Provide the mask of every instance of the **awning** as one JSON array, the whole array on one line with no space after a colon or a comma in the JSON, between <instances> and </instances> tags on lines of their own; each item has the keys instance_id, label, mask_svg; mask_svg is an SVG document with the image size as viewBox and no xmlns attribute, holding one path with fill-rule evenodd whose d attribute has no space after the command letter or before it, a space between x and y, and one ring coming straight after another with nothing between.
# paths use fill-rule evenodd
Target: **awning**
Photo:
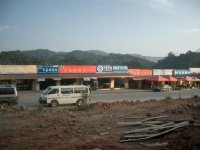
<instances>
[{"instance_id":1,"label":"awning","mask_svg":"<svg viewBox=\"0 0 200 150\"><path fill-rule=\"evenodd\" d=\"M147 80L159 82L162 82L169 81L169 80L159 75L157 76L152 76L149 78Z\"/></svg>"},{"instance_id":2,"label":"awning","mask_svg":"<svg viewBox=\"0 0 200 150\"><path fill-rule=\"evenodd\" d=\"M187 81L195 81L193 77L186 76L185 79Z\"/></svg>"},{"instance_id":3,"label":"awning","mask_svg":"<svg viewBox=\"0 0 200 150\"><path fill-rule=\"evenodd\" d=\"M200 79L196 77L193 77L194 81L196 82L200 81Z\"/></svg>"},{"instance_id":4,"label":"awning","mask_svg":"<svg viewBox=\"0 0 200 150\"><path fill-rule=\"evenodd\" d=\"M175 82L179 80L177 79L172 76L167 76L166 79L168 79L169 82Z\"/></svg>"}]
</instances>

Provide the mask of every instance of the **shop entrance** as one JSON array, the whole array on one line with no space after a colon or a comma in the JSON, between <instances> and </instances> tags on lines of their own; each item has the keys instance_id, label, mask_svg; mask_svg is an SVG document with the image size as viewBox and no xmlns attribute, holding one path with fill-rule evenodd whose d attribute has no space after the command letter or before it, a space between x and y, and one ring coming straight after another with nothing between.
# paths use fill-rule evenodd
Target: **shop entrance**
<instances>
[{"instance_id":1,"label":"shop entrance","mask_svg":"<svg viewBox=\"0 0 200 150\"><path fill-rule=\"evenodd\" d=\"M18 91L28 91L32 90L33 80L17 80L16 83L16 87Z\"/></svg>"},{"instance_id":2,"label":"shop entrance","mask_svg":"<svg viewBox=\"0 0 200 150\"><path fill-rule=\"evenodd\" d=\"M115 80L114 84L114 88L124 88L125 86L125 84L124 79L120 78L116 78L113 80Z\"/></svg>"},{"instance_id":3,"label":"shop entrance","mask_svg":"<svg viewBox=\"0 0 200 150\"><path fill-rule=\"evenodd\" d=\"M99 89L103 89L110 88L110 79L108 78L102 78L98 79L98 81Z\"/></svg>"},{"instance_id":4,"label":"shop entrance","mask_svg":"<svg viewBox=\"0 0 200 150\"><path fill-rule=\"evenodd\" d=\"M76 83L76 79L62 79L60 84L63 85L74 85Z\"/></svg>"},{"instance_id":5,"label":"shop entrance","mask_svg":"<svg viewBox=\"0 0 200 150\"><path fill-rule=\"evenodd\" d=\"M98 89L98 83L97 78L84 78L83 80L83 84L89 87L91 89L89 90L94 90Z\"/></svg>"},{"instance_id":6,"label":"shop entrance","mask_svg":"<svg viewBox=\"0 0 200 150\"><path fill-rule=\"evenodd\" d=\"M56 86L56 81L52 79L45 79L45 81L40 82L40 90L44 90L49 86Z\"/></svg>"}]
</instances>

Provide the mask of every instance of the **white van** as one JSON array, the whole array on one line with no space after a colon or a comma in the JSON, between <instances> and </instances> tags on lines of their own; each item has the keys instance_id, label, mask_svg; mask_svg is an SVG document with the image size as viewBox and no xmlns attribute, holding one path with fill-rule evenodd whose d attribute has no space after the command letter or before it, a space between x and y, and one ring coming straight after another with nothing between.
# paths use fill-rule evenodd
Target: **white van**
<instances>
[{"instance_id":1,"label":"white van","mask_svg":"<svg viewBox=\"0 0 200 150\"><path fill-rule=\"evenodd\" d=\"M67 86L50 86L42 92L40 98L39 97L39 102L42 104L47 104L53 107L55 107L60 104L76 104L79 106L85 104L83 103L88 103L90 100L90 91L88 87L83 85L71 85Z\"/></svg>"},{"instance_id":2,"label":"white van","mask_svg":"<svg viewBox=\"0 0 200 150\"><path fill-rule=\"evenodd\" d=\"M7 85L0 85L0 108L2 109L6 109L10 106L15 105L17 105L18 98L17 94L17 90L16 87L12 86L13 85L9 85L5 84Z\"/></svg>"}]
</instances>

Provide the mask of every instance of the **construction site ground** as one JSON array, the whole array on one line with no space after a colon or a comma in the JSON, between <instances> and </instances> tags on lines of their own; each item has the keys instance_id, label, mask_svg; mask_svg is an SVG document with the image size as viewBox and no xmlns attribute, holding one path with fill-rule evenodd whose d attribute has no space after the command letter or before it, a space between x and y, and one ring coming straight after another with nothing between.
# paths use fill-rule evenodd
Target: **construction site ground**
<instances>
[{"instance_id":1,"label":"construction site ground","mask_svg":"<svg viewBox=\"0 0 200 150\"><path fill-rule=\"evenodd\" d=\"M198 97L194 99L181 99L173 100L167 99L158 101L154 100L143 102L127 102L127 101L108 103L94 103L84 107L68 106L61 106L54 108L38 106L38 108L34 110L29 110L22 107L15 107L0 112L0 149L4 150L5 149L21 150L26 149L42 149L40 150L49 149L84 150L148 150L152 149L177 150L196 150L200 149L200 100ZM178 129L158 137L146 140L131 142L120 143L120 138L126 129L118 125L118 122L136 121L151 117L162 116L160 115L168 116L165 118L172 120L186 120L190 121L190 125ZM145 146L140 143L160 143L167 142L167 145L154 147ZM127 117L131 117L128 120Z\"/></svg>"}]
</instances>

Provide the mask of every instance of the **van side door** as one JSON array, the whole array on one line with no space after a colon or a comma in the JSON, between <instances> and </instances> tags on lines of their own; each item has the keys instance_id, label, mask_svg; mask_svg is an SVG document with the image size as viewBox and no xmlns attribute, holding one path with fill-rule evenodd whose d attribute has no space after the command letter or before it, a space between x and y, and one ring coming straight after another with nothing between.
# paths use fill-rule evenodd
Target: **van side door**
<instances>
[{"instance_id":1,"label":"van side door","mask_svg":"<svg viewBox=\"0 0 200 150\"><path fill-rule=\"evenodd\" d=\"M86 95L90 96L89 95L89 93L88 88L84 87L75 87L74 90L74 96L77 100L80 99L85 99L88 97Z\"/></svg>"},{"instance_id":2,"label":"van side door","mask_svg":"<svg viewBox=\"0 0 200 150\"><path fill-rule=\"evenodd\" d=\"M52 90L48 93L47 98L48 101L51 102L51 100L57 100L59 103L59 88L52 88L54 89L50 89Z\"/></svg>"},{"instance_id":3,"label":"van side door","mask_svg":"<svg viewBox=\"0 0 200 150\"><path fill-rule=\"evenodd\" d=\"M67 104L76 103L73 101L75 101L74 97L73 88L71 87L63 87L60 89L61 93L59 100L59 104Z\"/></svg>"}]
</instances>

